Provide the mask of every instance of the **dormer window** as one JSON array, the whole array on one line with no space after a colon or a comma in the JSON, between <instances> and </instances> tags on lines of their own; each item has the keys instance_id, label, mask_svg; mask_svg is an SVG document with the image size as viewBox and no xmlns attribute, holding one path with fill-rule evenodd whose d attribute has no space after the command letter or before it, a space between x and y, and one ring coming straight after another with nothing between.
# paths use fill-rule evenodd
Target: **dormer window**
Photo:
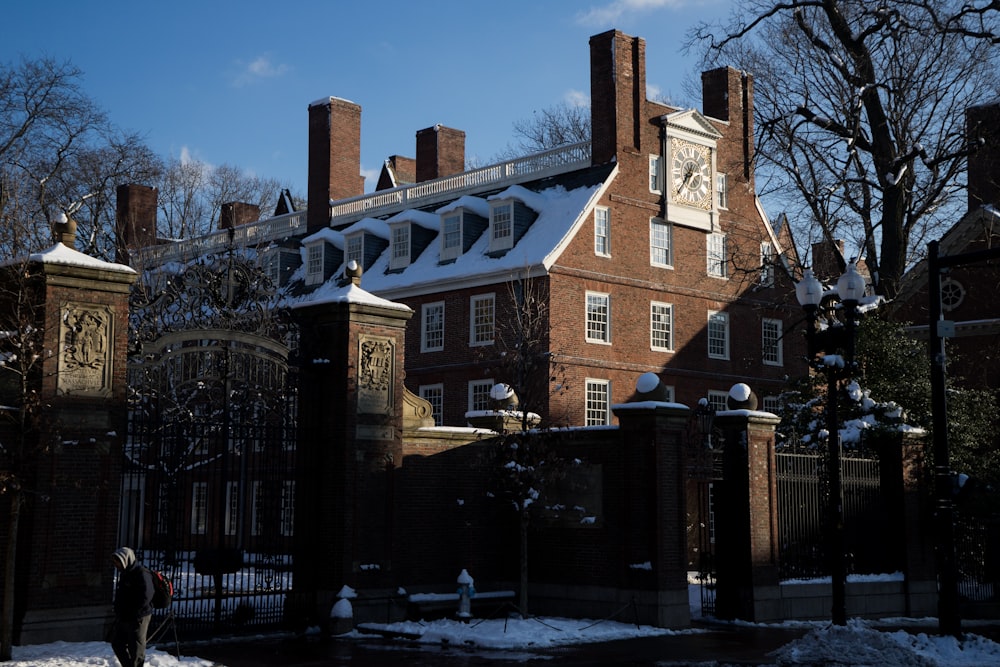
<instances>
[{"instance_id":1,"label":"dormer window","mask_svg":"<svg viewBox=\"0 0 1000 667\"><path fill-rule=\"evenodd\" d=\"M391 228L391 239L392 253L390 261L390 269L394 269L403 268L409 265L411 252L410 231L410 225L407 223L396 225Z\"/></svg>"},{"instance_id":2,"label":"dormer window","mask_svg":"<svg viewBox=\"0 0 1000 667\"><path fill-rule=\"evenodd\" d=\"M490 216L490 244L489 248L491 252L510 249L513 245L513 231L514 203L509 201L491 203Z\"/></svg>"},{"instance_id":3,"label":"dormer window","mask_svg":"<svg viewBox=\"0 0 1000 667\"><path fill-rule=\"evenodd\" d=\"M346 238L346 246L345 261L349 262L353 260L357 262L359 266L364 266L363 262L364 248L364 233L358 233Z\"/></svg>"},{"instance_id":4,"label":"dormer window","mask_svg":"<svg viewBox=\"0 0 1000 667\"><path fill-rule=\"evenodd\" d=\"M306 249L306 274L305 283L308 285L318 284L323 281L324 257L324 242L321 241L308 245Z\"/></svg>"},{"instance_id":5,"label":"dormer window","mask_svg":"<svg viewBox=\"0 0 1000 667\"><path fill-rule=\"evenodd\" d=\"M462 251L462 215L460 211L444 215L442 223L443 230L440 257L443 260L452 259L458 257Z\"/></svg>"}]
</instances>

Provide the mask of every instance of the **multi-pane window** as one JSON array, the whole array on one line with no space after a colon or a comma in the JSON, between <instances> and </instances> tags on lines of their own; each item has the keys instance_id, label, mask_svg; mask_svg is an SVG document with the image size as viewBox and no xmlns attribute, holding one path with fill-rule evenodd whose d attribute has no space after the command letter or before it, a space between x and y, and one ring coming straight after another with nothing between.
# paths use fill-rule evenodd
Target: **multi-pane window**
<instances>
[{"instance_id":1,"label":"multi-pane window","mask_svg":"<svg viewBox=\"0 0 1000 667\"><path fill-rule=\"evenodd\" d=\"M649 155L649 191L658 193L662 191L662 162L660 156L656 155Z\"/></svg>"},{"instance_id":2,"label":"multi-pane window","mask_svg":"<svg viewBox=\"0 0 1000 667\"><path fill-rule=\"evenodd\" d=\"M672 305L664 303L655 302L651 302L650 307L650 326L651 348L655 350L660 350L669 351L673 349L673 340L672 336L673 322L673 317Z\"/></svg>"},{"instance_id":3,"label":"multi-pane window","mask_svg":"<svg viewBox=\"0 0 1000 667\"><path fill-rule=\"evenodd\" d=\"M490 395L492 388L495 383L492 379L472 381L469 384L469 396L468 407L469 411L482 411L491 409L492 405L492 400Z\"/></svg>"},{"instance_id":4,"label":"multi-pane window","mask_svg":"<svg viewBox=\"0 0 1000 667\"><path fill-rule=\"evenodd\" d=\"M610 423L610 390L611 386L609 381L587 378L585 385L586 400L585 413L585 426L605 425Z\"/></svg>"},{"instance_id":5,"label":"multi-pane window","mask_svg":"<svg viewBox=\"0 0 1000 667\"><path fill-rule=\"evenodd\" d=\"M672 252L672 225L666 221L654 218L650 218L650 263L655 266L671 267L673 263Z\"/></svg>"},{"instance_id":6,"label":"multi-pane window","mask_svg":"<svg viewBox=\"0 0 1000 667\"><path fill-rule=\"evenodd\" d=\"M610 210L606 207L596 207L594 213L594 232L595 254L605 256L610 255Z\"/></svg>"},{"instance_id":7,"label":"multi-pane window","mask_svg":"<svg viewBox=\"0 0 1000 667\"><path fill-rule=\"evenodd\" d=\"M207 533L208 493L208 484L205 482L194 482L192 486L191 525L191 534L198 535L203 535Z\"/></svg>"},{"instance_id":8,"label":"multi-pane window","mask_svg":"<svg viewBox=\"0 0 1000 667\"><path fill-rule=\"evenodd\" d=\"M280 522L279 529L282 536L294 536L294 530L295 485L295 480L286 480L282 482L281 493Z\"/></svg>"},{"instance_id":9,"label":"multi-pane window","mask_svg":"<svg viewBox=\"0 0 1000 667\"><path fill-rule=\"evenodd\" d=\"M226 535L236 535L239 521L239 494L240 486L238 482L226 482L226 500L227 504L226 509L224 530Z\"/></svg>"},{"instance_id":10,"label":"multi-pane window","mask_svg":"<svg viewBox=\"0 0 1000 667\"><path fill-rule=\"evenodd\" d=\"M723 173L719 173L716 177L716 191L718 194L718 207L723 209L728 208L728 186L727 175Z\"/></svg>"},{"instance_id":11,"label":"multi-pane window","mask_svg":"<svg viewBox=\"0 0 1000 667\"><path fill-rule=\"evenodd\" d=\"M410 252L410 229L408 224L402 224L392 228L391 235L392 255L390 264L392 268L404 267L409 264Z\"/></svg>"},{"instance_id":12,"label":"multi-pane window","mask_svg":"<svg viewBox=\"0 0 1000 667\"><path fill-rule=\"evenodd\" d=\"M729 393L725 391L721 391L709 390L707 394L709 405L715 412L728 410L728 399Z\"/></svg>"},{"instance_id":13,"label":"multi-pane window","mask_svg":"<svg viewBox=\"0 0 1000 667\"><path fill-rule=\"evenodd\" d=\"M762 399L762 407L763 411L778 414L781 412L781 399L777 396L764 396Z\"/></svg>"},{"instance_id":14,"label":"multi-pane window","mask_svg":"<svg viewBox=\"0 0 1000 667\"><path fill-rule=\"evenodd\" d=\"M727 277L726 237L724 234L712 233L707 236L707 269L708 275L716 277Z\"/></svg>"},{"instance_id":15,"label":"multi-pane window","mask_svg":"<svg viewBox=\"0 0 1000 667\"><path fill-rule=\"evenodd\" d=\"M495 298L493 294L475 296L470 299L470 345L475 346L492 344L494 340L494 330Z\"/></svg>"},{"instance_id":16,"label":"multi-pane window","mask_svg":"<svg viewBox=\"0 0 1000 667\"><path fill-rule=\"evenodd\" d=\"M363 267L363 234L359 233L346 239L346 243L345 262L356 261L359 266Z\"/></svg>"},{"instance_id":17,"label":"multi-pane window","mask_svg":"<svg viewBox=\"0 0 1000 667\"><path fill-rule=\"evenodd\" d=\"M252 535L259 535L264 534L264 508L265 496L264 498L265 486L259 481L254 481L252 487L253 491L252 498L251 525L251 531Z\"/></svg>"},{"instance_id":18,"label":"multi-pane window","mask_svg":"<svg viewBox=\"0 0 1000 667\"><path fill-rule=\"evenodd\" d=\"M778 319L772 319L766 318L762 320L762 358L764 363L768 365L783 365L782 335L782 321Z\"/></svg>"},{"instance_id":19,"label":"multi-pane window","mask_svg":"<svg viewBox=\"0 0 1000 667\"><path fill-rule=\"evenodd\" d=\"M491 225L492 231L490 247L491 250L498 250L511 248L513 243L513 202L505 202L491 205Z\"/></svg>"},{"instance_id":20,"label":"multi-pane window","mask_svg":"<svg viewBox=\"0 0 1000 667\"><path fill-rule=\"evenodd\" d=\"M775 268L774 264L775 258L774 246L771 242L765 241L760 244L760 264L761 268L760 275L760 284L765 287L773 286L775 277Z\"/></svg>"},{"instance_id":21,"label":"multi-pane window","mask_svg":"<svg viewBox=\"0 0 1000 667\"><path fill-rule=\"evenodd\" d=\"M435 424L439 426L443 424L443 384L438 384L429 385L421 385L419 388L419 396L430 403L431 407L431 416L434 418Z\"/></svg>"},{"instance_id":22,"label":"multi-pane window","mask_svg":"<svg viewBox=\"0 0 1000 667\"><path fill-rule=\"evenodd\" d=\"M445 306L444 302L437 302L422 305L421 352L439 351L444 349L444 312Z\"/></svg>"},{"instance_id":23,"label":"multi-pane window","mask_svg":"<svg viewBox=\"0 0 1000 667\"><path fill-rule=\"evenodd\" d=\"M324 251L323 243L321 242L307 246L307 267L306 284L312 284L322 282L323 277Z\"/></svg>"},{"instance_id":24,"label":"multi-pane window","mask_svg":"<svg viewBox=\"0 0 1000 667\"><path fill-rule=\"evenodd\" d=\"M610 295L592 292L586 292L586 340L590 342L611 343L610 324Z\"/></svg>"},{"instance_id":25,"label":"multi-pane window","mask_svg":"<svg viewBox=\"0 0 1000 667\"><path fill-rule=\"evenodd\" d=\"M711 358L722 359L729 359L729 319L728 314L714 311L710 311L708 319L708 355Z\"/></svg>"},{"instance_id":26,"label":"multi-pane window","mask_svg":"<svg viewBox=\"0 0 1000 667\"><path fill-rule=\"evenodd\" d=\"M461 252L462 241L461 226L462 218L459 213L444 215L443 224L441 259L450 259L458 256Z\"/></svg>"}]
</instances>

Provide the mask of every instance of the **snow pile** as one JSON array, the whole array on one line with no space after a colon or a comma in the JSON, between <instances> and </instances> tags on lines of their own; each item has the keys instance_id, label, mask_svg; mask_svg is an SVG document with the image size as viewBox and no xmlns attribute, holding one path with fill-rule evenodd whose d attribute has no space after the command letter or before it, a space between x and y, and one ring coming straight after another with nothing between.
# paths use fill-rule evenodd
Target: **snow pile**
<instances>
[{"instance_id":1,"label":"snow pile","mask_svg":"<svg viewBox=\"0 0 1000 667\"><path fill-rule=\"evenodd\" d=\"M20 646L13 646L13 661L5 663L5 667L118 667L118 663L111 648L110 644L102 642L84 642L78 643L54 642L47 644ZM213 667L214 662L194 657L183 657L179 660L171 654L153 649L147 649L145 667Z\"/></svg>"},{"instance_id":2,"label":"snow pile","mask_svg":"<svg viewBox=\"0 0 1000 667\"><path fill-rule=\"evenodd\" d=\"M778 665L841 665L893 667L983 667L1000 664L1000 645L977 635L967 635L962 643L953 637L930 636L923 633L913 634L905 631L883 632L870 628L864 621L852 620L845 626L832 626L812 631L800 639L785 645L770 654Z\"/></svg>"}]
</instances>

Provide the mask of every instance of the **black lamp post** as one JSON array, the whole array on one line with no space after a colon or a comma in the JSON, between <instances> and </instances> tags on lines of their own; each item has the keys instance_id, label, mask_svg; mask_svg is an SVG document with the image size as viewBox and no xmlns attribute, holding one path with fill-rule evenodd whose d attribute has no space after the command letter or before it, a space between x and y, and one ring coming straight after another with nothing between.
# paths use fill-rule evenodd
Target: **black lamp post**
<instances>
[{"instance_id":1,"label":"black lamp post","mask_svg":"<svg viewBox=\"0 0 1000 667\"><path fill-rule=\"evenodd\" d=\"M712 431L715 415L715 411L711 406L707 398L701 397L694 412L698 420L699 430L702 437L702 443L706 449L713 449L712 435Z\"/></svg>"},{"instance_id":2,"label":"black lamp post","mask_svg":"<svg viewBox=\"0 0 1000 667\"><path fill-rule=\"evenodd\" d=\"M865 291L865 280L857 273L855 264L851 263L838 281L836 291L841 303L844 316L843 323L834 316L835 305L828 303L824 306L824 289L810 269L805 271L802 279L796 286L796 297L807 314L807 338L809 361L811 367L825 374L827 381L827 404L826 411L828 438L829 514L829 553L832 584L832 622L837 625L846 625L846 561L844 531L844 509L841 470L842 443L840 434L838 410L839 389L843 379L850 377L854 361L858 304ZM821 305L826 309L821 315L828 325L820 331Z\"/></svg>"}]
</instances>

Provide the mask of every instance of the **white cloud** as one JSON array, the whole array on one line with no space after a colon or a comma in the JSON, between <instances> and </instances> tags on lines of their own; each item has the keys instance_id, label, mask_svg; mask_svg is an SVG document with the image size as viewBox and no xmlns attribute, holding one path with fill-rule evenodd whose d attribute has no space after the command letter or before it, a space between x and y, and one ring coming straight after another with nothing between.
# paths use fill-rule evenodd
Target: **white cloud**
<instances>
[{"instance_id":1,"label":"white cloud","mask_svg":"<svg viewBox=\"0 0 1000 667\"><path fill-rule=\"evenodd\" d=\"M668 7L678 8L684 5L684 0L613 0L607 4L593 7L577 16L577 23L589 26L603 26L616 23L626 14L648 11Z\"/></svg>"},{"instance_id":2,"label":"white cloud","mask_svg":"<svg viewBox=\"0 0 1000 667\"><path fill-rule=\"evenodd\" d=\"M565 102L571 106L576 107L588 107L590 104L590 99L587 93L580 91L571 89L565 93L564 98Z\"/></svg>"},{"instance_id":3,"label":"white cloud","mask_svg":"<svg viewBox=\"0 0 1000 667\"><path fill-rule=\"evenodd\" d=\"M290 67L284 64L279 64L272 61L270 54L263 54L248 63L244 61L237 61L240 71L236 76L233 83L237 87L250 84L261 79L272 78L278 77L289 71Z\"/></svg>"}]
</instances>

